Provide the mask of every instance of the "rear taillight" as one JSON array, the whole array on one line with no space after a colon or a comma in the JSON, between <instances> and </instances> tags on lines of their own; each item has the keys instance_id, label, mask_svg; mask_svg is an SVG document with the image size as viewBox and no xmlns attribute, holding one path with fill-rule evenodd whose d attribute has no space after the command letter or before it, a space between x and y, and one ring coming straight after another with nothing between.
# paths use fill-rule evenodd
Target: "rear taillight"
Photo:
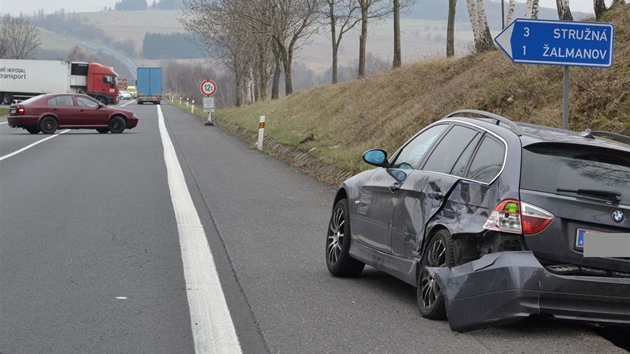
<instances>
[{"instance_id":1,"label":"rear taillight","mask_svg":"<svg viewBox=\"0 0 630 354\"><path fill-rule=\"evenodd\" d=\"M543 209L527 203L512 199L508 199L500 202L495 208L484 224L484 229L518 234L531 235L541 232L550 224L554 217L551 213Z\"/></svg>"},{"instance_id":2,"label":"rear taillight","mask_svg":"<svg viewBox=\"0 0 630 354\"><path fill-rule=\"evenodd\" d=\"M17 109L17 115L21 115L19 116L25 115L25 110L24 106L18 106Z\"/></svg>"}]
</instances>

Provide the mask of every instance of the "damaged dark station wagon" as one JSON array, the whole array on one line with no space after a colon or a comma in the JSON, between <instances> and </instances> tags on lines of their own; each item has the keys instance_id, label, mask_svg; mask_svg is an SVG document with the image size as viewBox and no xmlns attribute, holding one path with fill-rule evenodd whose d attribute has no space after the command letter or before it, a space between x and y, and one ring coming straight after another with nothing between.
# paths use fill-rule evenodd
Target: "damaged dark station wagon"
<instances>
[{"instance_id":1,"label":"damaged dark station wagon","mask_svg":"<svg viewBox=\"0 0 630 354\"><path fill-rule=\"evenodd\" d=\"M582 133L515 122L491 113L473 110L464 110L452 113L423 129L402 146L390 159L382 149L367 150L363 156L364 161L376 167L358 174L343 182L335 197L326 240L326 263L331 274L340 277L358 276L367 264L417 287L417 299L421 314L430 319L448 319L452 330L465 331L514 321L537 313L559 319L630 325L630 250L622 251L619 256L585 257L584 247L586 236L594 244L606 244L606 237L614 235L630 238L630 137L588 130Z\"/></svg>"}]
</instances>

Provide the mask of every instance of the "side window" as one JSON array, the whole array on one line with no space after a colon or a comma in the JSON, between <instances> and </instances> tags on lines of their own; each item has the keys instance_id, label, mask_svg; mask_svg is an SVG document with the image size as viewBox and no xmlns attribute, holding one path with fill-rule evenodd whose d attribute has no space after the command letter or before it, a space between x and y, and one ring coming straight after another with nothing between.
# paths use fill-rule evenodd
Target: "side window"
<instances>
[{"instance_id":1,"label":"side window","mask_svg":"<svg viewBox=\"0 0 630 354\"><path fill-rule=\"evenodd\" d=\"M98 105L99 104L87 98L78 96L76 98L79 106L88 107L97 107Z\"/></svg>"},{"instance_id":2,"label":"side window","mask_svg":"<svg viewBox=\"0 0 630 354\"><path fill-rule=\"evenodd\" d=\"M72 97L68 96L57 96L57 105L62 106L73 106L73 104Z\"/></svg>"},{"instance_id":3,"label":"side window","mask_svg":"<svg viewBox=\"0 0 630 354\"><path fill-rule=\"evenodd\" d=\"M477 146L480 140L481 140L482 134L477 134L464 150L464 151L455 164L451 172L452 175L463 177L465 176L466 169Z\"/></svg>"},{"instance_id":4,"label":"side window","mask_svg":"<svg viewBox=\"0 0 630 354\"><path fill-rule=\"evenodd\" d=\"M441 124L432 127L419 134L410 141L400 152L396 158L393 165L394 168L409 169L416 168L426 153L433 143L448 126L447 124Z\"/></svg>"},{"instance_id":5,"label":"side window","mask_svg":"<svg viewBox=\"0 0 630 354\"><path fill-rule=\"evenodd\" d=\"M489 183L498 175L502 168L504 162L505 150L505 146L497 140L488 136L486 136L483 140L472 162L467 178L478 181Z\"/></svg>"},{"instance_id":6,"label":"side window","mask_svg":"<svg viewBox=\"0 0 630 354\"><path fill-rule=\"evenodd\" d=\"M474 138L479 134L476 130L466 127L458 125L455 125L445 136L439 143L432 153L423 167L423 170L440 172L445 173L451 173L455 164L460 158L471 144Z\"/></svg>"},{"instance_id":7,"label":"side window","mask_svg":"<svg viewBox=\"0 0 630 354\"><path fill-rule=\"evenodd\" d=\"M47 105L51 106L55 106L59 105L57 103L56 97L53 97L47 100Z\"/></svg>"}]
</instances>

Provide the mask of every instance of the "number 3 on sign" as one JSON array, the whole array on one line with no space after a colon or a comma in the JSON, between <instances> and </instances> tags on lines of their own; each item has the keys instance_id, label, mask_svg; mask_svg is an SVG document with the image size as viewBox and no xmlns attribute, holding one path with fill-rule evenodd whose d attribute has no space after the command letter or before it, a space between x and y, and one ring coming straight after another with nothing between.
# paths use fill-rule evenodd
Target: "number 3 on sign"
<instances>
[{"instance_id":1,"label":"number 3 on sign","mask_svg":"<svg viewBox=\"0 0 630 354\"><path fill-rule=\"evenodd\" d=\"M200 86L200 90L203 95L207 97L213 96L216 93L217 87L215 82L211 80L207 79L202 82Z\"/></svg>"}]
</instances>

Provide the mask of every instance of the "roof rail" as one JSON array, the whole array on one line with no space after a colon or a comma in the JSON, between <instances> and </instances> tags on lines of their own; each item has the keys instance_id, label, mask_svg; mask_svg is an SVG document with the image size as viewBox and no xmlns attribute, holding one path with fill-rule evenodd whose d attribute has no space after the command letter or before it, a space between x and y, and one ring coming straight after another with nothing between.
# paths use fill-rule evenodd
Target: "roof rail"
<instances>
[{"instance_id":1,"label":"roof rail","mask_svg":"<svg viewBox=\"0 0 630 354\"><path fill-rule=\"evenodd\" d=\"M630 144L630 137L625 135L604 131L593 131L589 129L585 129L580 135L583 137L591 139L595 139L595 137L601 137L613 139L616 139L627 144Z\"/></svg>"},{"instance_id":2,"label":"roof rail","mask_svg":"<svg viewBox=\"0 0 630 354\"><path fill-rule=\"evenodd\" d=\"M468 118L483 119L491 119L495 120L495 125L499 125L502 123L508 126L513 132L519 136L521 136L522 132L518 126L511 120L502 116L485 111L468 109L461 110L455 111L447 115L445 118L449 118L453 117L457 115L466 114L471 114L481 116L481 118L471 117Z\"/></svg>"}]
</instances>

